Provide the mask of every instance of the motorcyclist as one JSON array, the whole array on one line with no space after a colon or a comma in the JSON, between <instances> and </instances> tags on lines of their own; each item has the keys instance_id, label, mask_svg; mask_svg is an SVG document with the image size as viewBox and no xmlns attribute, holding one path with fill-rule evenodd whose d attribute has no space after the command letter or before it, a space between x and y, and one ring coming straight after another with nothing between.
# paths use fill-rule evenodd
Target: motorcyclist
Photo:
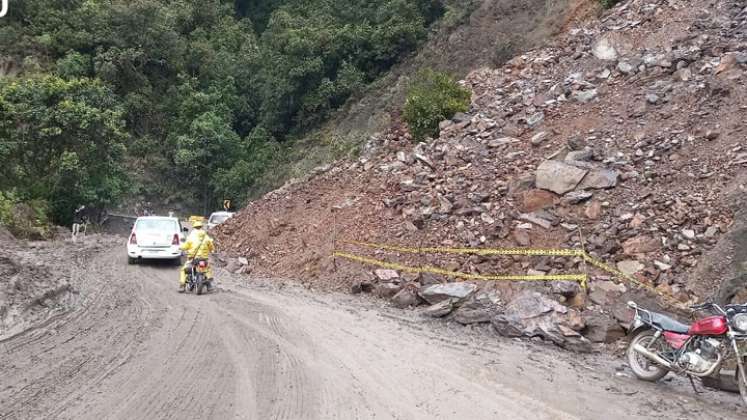
<instances>
[{"instance_id":1,"label":"motorcyclist","mask_svg":"<svg viewBox=\"0 0 747 420\"><path fill-rule=\"evenodd\" d=\"M195 221L192 226L193 230L190 234L185 243L180 246L181 250L185 251L187 257L187 261L180 272L179 287L178 291L182 293L185 291L187 276L191 269L194 258L207 260L210 254L215 249L213 239L204 231L202 221ZM208 280L208 290L212 289L213 285L213 273L210 263L207 268L206 276Z\"/></svg>"}]
</instances>

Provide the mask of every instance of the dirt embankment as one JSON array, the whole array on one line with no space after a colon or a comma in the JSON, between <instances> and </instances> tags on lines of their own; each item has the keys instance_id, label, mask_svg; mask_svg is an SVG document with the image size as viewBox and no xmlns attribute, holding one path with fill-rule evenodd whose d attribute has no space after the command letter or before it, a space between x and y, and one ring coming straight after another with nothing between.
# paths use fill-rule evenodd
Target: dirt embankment
<instances>
[{"instance_id":1,"label":"dirt embankment","mask_svg":"<svg viewBox=\"0 0 747 420\"><path fill-rule=\"evenodd\" d=\"M731 191L740 191L747 165L745 113L747 50L747 14L741 1L727 0L668 2L652 0L623 1L599 20L571 26L547 47L528 51L498 68L482 68L471 73L464 82L474 91L470 112L443 123L440 138L415 146L404 128L395 124L358 160L320 168L312 177L281 188L252 203L217 233L224 251L248 259L243 271L297 279L317 287L347 288L358 283L392 283L388 275L373 277L370 268L342 261L334 265L329 254L346 239L414 246L479 247L580 247L683 303L713 295L724 271L710 270L701 278L696 268L706 266L713 249L739 225L727 198ZM428 264L469 273L557 274L589 270L579 259L549 257L538 258L422 256L355 249L370 256L416 265ZM606 274L592 271L591 294L555 287L543 290L557 300L595 316L592 323L606 331L596 339L608 340L616 322L627 322L625 311L609 305L627 300L629 285L617 285ZM454 279L402 275L380 293L385 296L406 286L418 290L434 282ZM525 285L490 285L503 303L511 301ZM570 322L569 328L588 333L589 323Z\"/></svg>"},{"instance_id":2,"label":"dirt embankment","mask_svg":"<svg viewBox=\"0 0 747 420\"><path fill-rule=\"evenodd\" d=\"M88 258L94 253L115 244L111 238L93 235L74 243L63 240L44 242L35 242L17 241L11 237L5 238L0 254L0 339L6 339L54 316L65 312L75 305L79 298L79 294L74 284L88 266Z\"/></svg>"}]
</instances>

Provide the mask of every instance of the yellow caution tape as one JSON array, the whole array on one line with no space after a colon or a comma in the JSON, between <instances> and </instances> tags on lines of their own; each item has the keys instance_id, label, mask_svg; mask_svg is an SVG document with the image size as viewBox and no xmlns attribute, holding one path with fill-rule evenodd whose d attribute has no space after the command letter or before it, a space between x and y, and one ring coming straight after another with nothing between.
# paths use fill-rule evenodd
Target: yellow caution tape
<instances>
[{"instance_id":1,"label":"yellow caution tape","mask_svg":"<svg viewBox=\"0 0 747 420\"><path fill-rule=\"evenodd\" d=\"M623 272L611 266L584 253L583 257L586 262L600 269L618 277L624 279L637 286L648 290L661 298L666 304L679 309L687 310L687 307L673 297L649 285L642 282L634 277Z\"/></svg>"},{"instance_id":2,"label":"yellow caution tape","mask_svg":"<svg viewBox=\"0 0 747 420\"><path fill-rule=\"evenodd\" d=\"M332 256L339 257L358 262L404 272L417 273L427 273L443 275L451 277L472 280L503 281L574 281L579 282L582 288L586 289L588 277L584 274L544 275L489 275L475 274L452 271L430 266L413 267L397 263L393 263L366 257L363 257L344 252L335 251Z\"/></svg>"},{"instance_id":3,"label":"yellow caution tape","mask_svg":"<svg viewBox=\"0 0 747 420\"><path fill-rule=\"evenodd\" d=\"M665 303L678 309L687 309L684 305L673 297L603 262L592 257L582 249L544 248L459 248L437 247L405 247L383 244L352 241L345 241L345 243L373 249L413 254L440 254L479 255L483 256L494 255L552 256L577 256L593 266L627 281L637 286L650 291L656 295L660 296ZM439 274L456 278L478 280L519 281L578 281L585 290L588 282L588 276L584 274L556 275L479 275L446 270L431 266L413 267L403 265L360 256L344 252L337 251L332 255L363 263L406 272Z\"/></svg>"},{"instance_id":4,"label":"yellow caution tape","mask_svg":"<svg viewBox=\"0 0 747 420\"><path fill-rule=\"evenodd\" d=\"M404 247L382 244L371 243L352 241L347 241L344 243L375 249L415 254L459 254L482 255L513 255L536 256L582 256L586 253L580 249L540 248L457 248L435 247L418 248Z\"/></svg>"}]
</instances>

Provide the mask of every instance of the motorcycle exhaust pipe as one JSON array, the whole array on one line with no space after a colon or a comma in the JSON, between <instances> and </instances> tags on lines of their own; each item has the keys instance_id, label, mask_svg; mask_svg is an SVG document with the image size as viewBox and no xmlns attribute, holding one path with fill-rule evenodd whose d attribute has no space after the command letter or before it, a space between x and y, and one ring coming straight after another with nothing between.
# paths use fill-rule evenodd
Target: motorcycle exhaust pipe
<instances>
[{"instance_id":1,"label":"motorcycle exhaust pipe","mask_svg":"<svg viewBox=\"0 0 747 420\"><path fill-rule=\"evenodd\" d=\"M640 344L635 344L632 349L647 358L668 369L672 369L672 364L668 361L647 349L647 348Z\"/></svg>"}]
</instances>

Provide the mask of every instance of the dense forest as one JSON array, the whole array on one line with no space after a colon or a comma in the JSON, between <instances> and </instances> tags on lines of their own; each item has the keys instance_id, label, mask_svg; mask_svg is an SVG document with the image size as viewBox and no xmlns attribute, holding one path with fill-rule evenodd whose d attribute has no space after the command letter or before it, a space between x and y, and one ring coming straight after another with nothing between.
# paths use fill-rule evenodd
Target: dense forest
<instances>
[{"instance_id":1,"label":"dense forest","mask_svg":"<svg viewBox=\"0 0 747 420\"><path fill-rule=\"evenodd\" d=\"M125 196L175 197L197 208L210 208L223 197L243 200L252 185L285 154L289 145L323 123L330 113L412 51L426 38L430 26L446 12L440 0L25 0L12 2L9 13L0 23L0 160L0 207L14 201L35 202L57 222L67 222L75 205L112 206Z\"/></svg>"}]
</instances>

